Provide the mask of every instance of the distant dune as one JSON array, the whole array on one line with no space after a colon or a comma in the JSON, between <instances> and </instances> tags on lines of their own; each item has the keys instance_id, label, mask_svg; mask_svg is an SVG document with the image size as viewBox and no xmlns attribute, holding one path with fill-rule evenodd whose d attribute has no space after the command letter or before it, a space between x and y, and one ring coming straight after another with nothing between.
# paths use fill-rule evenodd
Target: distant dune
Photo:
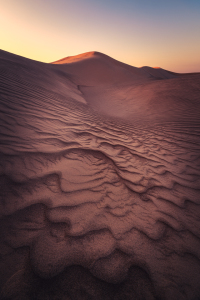
<instances>
[{"instance_id":1,"label":"distant dune","mask_svg":"<svg viewBox=\"0 0 200 300\"><path fill-rule=\"evenodd\" d=\"M138 68L127 65L99 52L90 52L62 59L48 64L28 59L0 50L1 69L0 76L0 120L1 124L0 163L0 299L5 300L57 300L94 300L200 300L200 73L178 74L159 68L144 67Z\"/></svg>"}]
</instances>

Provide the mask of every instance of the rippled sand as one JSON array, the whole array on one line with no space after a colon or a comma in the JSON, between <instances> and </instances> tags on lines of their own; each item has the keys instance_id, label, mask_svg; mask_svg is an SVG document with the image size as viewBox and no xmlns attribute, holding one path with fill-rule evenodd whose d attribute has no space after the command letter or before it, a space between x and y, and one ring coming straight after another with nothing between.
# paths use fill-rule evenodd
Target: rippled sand
<instances>
[{"instance_id":1,"label":"rippled sand","mask_svg":"<svg viewBox=\"0 0 200 300\"><path fill-rule=\"evenodd\" d=\"M0 167L0 277L1 299L22 300L36 299L65 300L93 299L98 300L149 300L153 299L168 300L198 300L200 296L200 73L188 74L177 74L161 69L145 67L137 68L126 65L98 52L92 52L68 58L49 64L34 61L0 50L0 120L1 124Z\"/></svg>"}]
</instances>

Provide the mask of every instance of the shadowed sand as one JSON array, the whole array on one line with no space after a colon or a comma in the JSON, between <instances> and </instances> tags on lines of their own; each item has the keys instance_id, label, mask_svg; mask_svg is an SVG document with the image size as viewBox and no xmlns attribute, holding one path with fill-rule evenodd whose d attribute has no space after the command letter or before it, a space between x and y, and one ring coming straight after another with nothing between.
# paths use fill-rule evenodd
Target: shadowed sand
<instances>
[{"instance_id":1,"label":"shadowed sand","mask_svg":"<svg viewBox=\"0 0 200 300\"><path fill-rule=\"evenodd\" d=\"M91 52L72 57L68 57L49 64L34 61L0 50L1 71L0 76L0 103L1 121L0 170L0 279L1 299L21 300L26 299L55 299L136 300L143 299L178 300L198 300L200 296L200 73L188 74L178 74L159 68L142 67L136 68L117 61L101 53Z\"/></svg>"}]
</instances>

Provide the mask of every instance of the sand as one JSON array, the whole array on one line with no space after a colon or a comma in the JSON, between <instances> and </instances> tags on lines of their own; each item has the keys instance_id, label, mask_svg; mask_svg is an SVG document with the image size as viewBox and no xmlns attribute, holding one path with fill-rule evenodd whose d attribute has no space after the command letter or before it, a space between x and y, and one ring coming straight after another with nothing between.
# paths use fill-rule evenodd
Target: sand
<instances>
[{"instance_id":1,"label":"sand","mask_svg":"<svg viewBox=\"0 0 200 300\"><path fill-rule=\"evenodd\" d=\"M62 299L106 299L129 299L194 300L200 297L200 104L200 73L188 74L178 74L159 68L142 67L136 68L117 61L101 53L91 52L72 57L68 57L49 64L34 61L0 50L1 71L0 76L0 111L1 115L0 176L0 279L1 299Z\"/></svg>"}]
</instances>

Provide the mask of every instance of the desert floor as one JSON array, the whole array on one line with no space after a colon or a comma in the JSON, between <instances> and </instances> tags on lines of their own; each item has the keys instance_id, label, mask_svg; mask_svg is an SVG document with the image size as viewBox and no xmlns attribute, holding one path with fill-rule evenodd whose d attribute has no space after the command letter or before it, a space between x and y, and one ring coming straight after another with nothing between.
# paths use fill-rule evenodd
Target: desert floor
<instances>
[{"instance_id":1,"label":"desert floor","mask_svg":"<svg viewBox=\"0 0 200 300\"><path fill-rule=\"evenodd\" d=\"M152 300L200 300L200 73L178 74L159 68L142 67L136 68L117 61L101 53L91 52L47 64L28 59L0 50L0 120L1 124L0 139L0 278L1 300Z\"/></svg>"}]
</instances>

